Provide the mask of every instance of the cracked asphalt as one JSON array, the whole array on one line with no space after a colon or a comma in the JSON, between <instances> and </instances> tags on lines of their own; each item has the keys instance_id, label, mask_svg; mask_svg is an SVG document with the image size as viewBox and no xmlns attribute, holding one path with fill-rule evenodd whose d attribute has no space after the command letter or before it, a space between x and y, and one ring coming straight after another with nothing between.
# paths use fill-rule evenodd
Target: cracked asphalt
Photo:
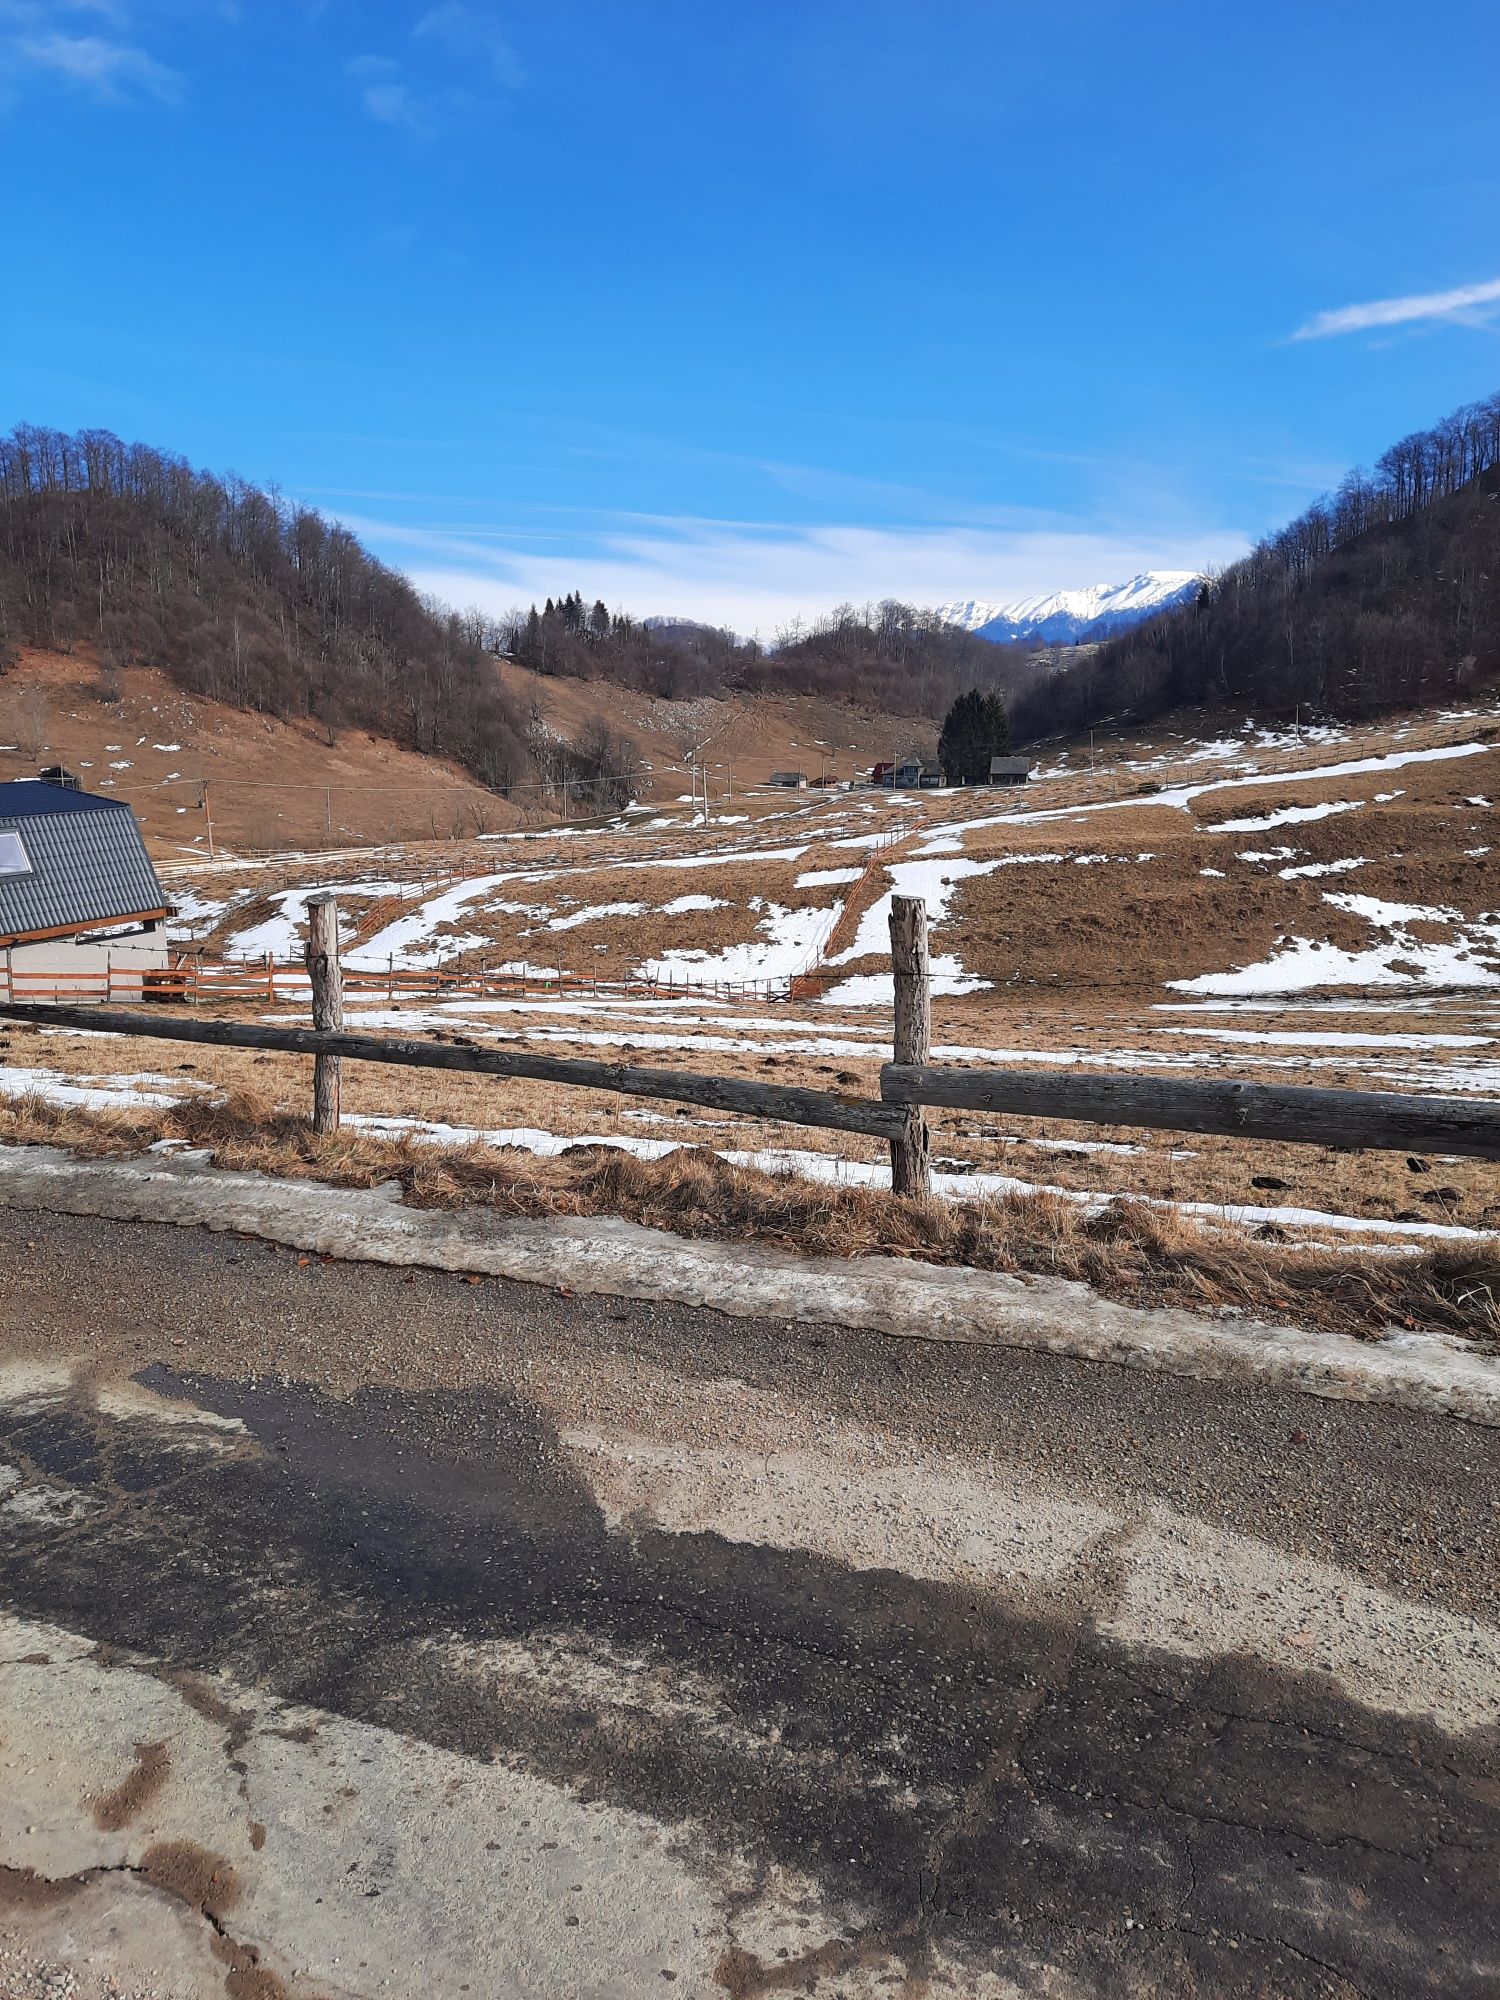
<instances>
[{"instance_id":1,"label":"cracked asphalt","mask_svg":"<svg viewBox=\"0 0 1500 2000\"><path fill-rule=\"evenodd\" d=\"M1500 1988L1500 1636L1495 1620L1500 1461L1495 1432L1442 1419L1004 1350L955 1346L319 1259L202 1231L0 1210L0 1981L87 1976L150 1995L635 1994L1477 1996Z\"/></svg>"}]
</instances>

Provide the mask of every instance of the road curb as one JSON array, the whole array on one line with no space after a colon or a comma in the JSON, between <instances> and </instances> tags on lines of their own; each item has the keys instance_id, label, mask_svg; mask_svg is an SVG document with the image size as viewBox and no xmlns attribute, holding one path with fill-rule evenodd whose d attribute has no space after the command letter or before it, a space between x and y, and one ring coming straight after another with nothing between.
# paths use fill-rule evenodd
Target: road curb
<instances>
[{"instance_id":1,"label":"road curb","mask_svg":"<svg viewBox=\"0 0 1500 2000\"><path fill-rule=\"evenodd\" d=\"M213 1169L202 1154L88 1161L48 1148L0 1147L0 1207L241 1232L309 1252L357 1261L478 1273L578 1292L697 1306L736 1316L835 1324L896 1338L1025 1349L1148 1371L1294 1390L1340 1401L1376 1403L1500 1428L1500 1363L1445 1335L1396 1332L1368 1342L1240 1317L1219 1318L1175 1308L1137 1308L1106 1300L1072 1280L999 1274L888 1258L804 1258L754 1245L682 1238L610 1217L504 1218L486 1209L428 1210L405 1206L394 1183L364 1191Z\"/></svg>"}]
</instances>

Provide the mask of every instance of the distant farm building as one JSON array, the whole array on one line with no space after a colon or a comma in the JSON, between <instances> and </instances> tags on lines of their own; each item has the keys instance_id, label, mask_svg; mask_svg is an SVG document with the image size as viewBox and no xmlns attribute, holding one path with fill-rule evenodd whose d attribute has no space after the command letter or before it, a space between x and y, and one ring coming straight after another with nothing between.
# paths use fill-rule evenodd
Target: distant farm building
<instances>
[{"instance_id":1,"label":"distant farm building","mask_svg":"<svg viewBox=\"0 0 1500 2000\"><path fill-rule=\"evenodd\" d=\"M771 774L769 782L773 786L791 789L805 789L809 785L806 773L799 771L778 771Z\"/></svg>"},{"instance_id":2,"label":"distant farm building","mask_svg":"<svg viewBox=\"0 0 1500 2000\"><path fill-rule=\"evenodd\" d=\"M1023 757L995 756L990 759L989 781L990 785L1010 785L1027 783L1030 773L1030 761Z\"/></svg>"},{"instance_id":3,"label":"distant farm building","mask_svg":"<svg viewBox=\"0 0 1500 2000\"><path fill-rule=\"evenodd\" d=\"M0 782L0 992L13 999L140 998L151 975L168 967L167 901L128 804L82 792L71 774L55 771L47 779Z\"/></svg>"},{"instance_id":4,"label":"distant farm building","mask_svg":"<svg viewBox=\"0 0 1500 2000\"><path fill-rule=\"evenodd\" d=\"M871 774L871 783L880 786L889 786L893 783L894 763L889 760L878 762L873 766Z\"/></svg>"}]
</instances>

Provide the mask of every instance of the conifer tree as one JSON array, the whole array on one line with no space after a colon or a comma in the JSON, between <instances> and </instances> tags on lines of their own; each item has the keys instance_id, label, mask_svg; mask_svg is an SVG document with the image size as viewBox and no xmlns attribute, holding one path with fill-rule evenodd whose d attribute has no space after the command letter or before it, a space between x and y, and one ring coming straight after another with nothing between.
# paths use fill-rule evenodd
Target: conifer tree
<instances>
[{"instance_id":1,"label":"conifer tree","mask_svg":"<svg viewBox=\"0 0 1500 2000\"><path fill-rule=\"evenodd\" d=\"M1008 721L1000 696L973 688L958 697L948 711L939 739L939 761L951 781L972 784L988 782L991 758L1008 754L1010 743Z\"/></svg>"}]
</instances>

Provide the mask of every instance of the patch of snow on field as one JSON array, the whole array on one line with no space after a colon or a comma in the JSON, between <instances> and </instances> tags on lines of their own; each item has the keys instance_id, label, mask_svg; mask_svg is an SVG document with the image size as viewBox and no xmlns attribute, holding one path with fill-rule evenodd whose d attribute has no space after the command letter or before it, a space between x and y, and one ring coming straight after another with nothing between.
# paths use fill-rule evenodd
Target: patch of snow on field
<instances>
[{"instance_id":1,"label":"patch of snow on field","mask_svg":"<svg viewBox=\"0 0 1500 2000\"><path fill-rule=\"evenodd\" d=\"M888 973L852 974L822 996L819 1003L828 1007L859 1008L877 1006L889 1010L894 1004L894 984L892 974ZM933 997L959 996L988 988L992 982L967 972L958 958L951 954L936 954L930 958L930 990Z\"/></svg>"},{"instance_id":2,"label":"patch of snow on field","mask_svg":"<svg viewBox=\"0 0 1500 2000\"><path fill-rule=\"evenodd\" d=\"M1403 1049L1467 1048L1492 1045L1493 1037L1469 1034L1337 1031L1245 1030L1174 1025L1154 1028L1155 1033L1201 1037L1229 1043L1321 1048L1338 1047L1378 1050Z\"/></svg>"},{"instance_id":3,"label":"patch of snow on field","mask_svg":"<svg viewBox=\"0 0 1500 2000\"><path fill-rule=\"evenodd\" d=\"M1303 807L1293 805L1265 815L1215 823L1204 826L1204 831L1212 833L1258 831L1269 830L1279 826L1319 820L1337 814L1362 808L1364 801L1343 801Z\"/></svg>"},{"instance_id":4,"label":"patch of snow on field","mask_svg":"<svg viewBox=\"0 0 1500 2000\"><path fill-rule=\"evenodd\" d=\"M828 961L833 965L872 956L884 956L889 954L889 920L892 896L920 897L925 903L930 924L943 921L954 893L961 881L988 874L1004 864L1004 856L981 861L926 856L890 864L887 871L893 886L862 915L854 943Z\"/></svg>"},{"instance_id":5,"label":"patch of snow on field","mask_svg":"<svg viewBox=\"0 0 1500 2000\"><path fill-rule=\"evenodd\" d=\"M1354 953L1328 942L1289 937L1270 959L1227 972L1168 982L1172 990L1207 995L1238 996L1269 995L1336 986L1368 987L1421 986L1440 989L1500 987L1500 922L1470 921L1452 908L1398 904L1353 894L1325 894L1324 901L1389 933L1385 940ZM1447 941L1417 940L1409 928L1417 923L1450 928L1455 934Z\"/></svg>"},{"instance_id":6,"label":"patch of snow on field","mask_svg":"<svg viewBox=\"0 0 1500 2000\"><path fill-rule=\"evenodd\" d=\"M775 861L798 862L808 851L808 843L796 846L761 850L744 850L728 848L712 853L682 856L668 855L646 859L622 861L616 864L619 869L696 868L753 864Z\"/></svg>"},{"instance_id":7,"label":"patch of snow on field","mask_svg":"<svg viewBox=\"0 0 1500 2000\"><path fill-rule=\"evenodd\" d=\"M223 917L230 906L230 898L214 899L201 896L194 891L186 891L172 896L173 913L168 923L169 935L191 941L207 935Z\"/></svg>"},{"instance_id":8,"label":"patch of snow on field","mask_svg":"<svg viewBox=\"0 0 1500 2000\"><path fill-rule=\"evenodd\" d=\"M276 892L268 899L276 906L273 915L229 938L224 945L224 958L271 958L276 961L300 958L307 921L307 900L313 894L330 893L343 898L377 898L399 893L404 885L391 881L372 881L310 886L305 889ZM357 963L352 954L346 954L346 962Z\"/></svg>"},{"instance_id":9,"label":"patch of snow on field","mask_svg":"<svg viewBox=\"0 0 1500 2000\"><path fill-rule=\"evenodd\" d=\"M384 969L391 964L403 969L431 969L489 941L481 936L435 936L441 926L452 922L475 903L510 880L537 879L510 872L468 878L423 901L388 924L373 937L345 954L345 963L358 969Z\"/></svg>"},{"instance_id":10,"label":"patch of snow on field","mask_svg":"<svg viewBox=\"0 0 1500 2000\"><path fill-rule=\"evenodd\" d=\"M1384 927L1403 926L1418 922L1440 925L1456 925L1466 921L1458 910L1447 906L1431 906L1397 903L1354 893L1325 894L1324 900L1333 906L1363 918L1373 925ZM1500 941L1500 926L1485 925L1484 932Z\"/></svg>"},{"instance_id":11,"label":"patch of snow on field","mask_svg":"<svg viewBox=\"0 0 1500 2000\"><path fill-rule=\"evenodd\" d=\"M1200 797L1236 789L1261 789L1397 770L1409 765L1489 754L1494 745L1474 742L1387 754L1304 769L1250 775L1164 789L1124 798L1114 798L1067 806L1004 813L959 823L953 829L961 837L997 826L1041 824L1078 818L1084 815L1140 808L1175 808L1185 811ZM1376 795L1377 802L1385 802L1401 794Z\"/></svg>"},{"instance_id":12,"label":"patch of snow on field","mask_svg":"<svg viewBox=\"0 0 1500 2000\"><path fill-rule=\"evenodd\" d=\"M789 978L811 964L830 935L844 906L837 900L828 908L790 909L752 897L749 908L763 911L756 926L758 937L718 949L672 948L637 968L639 975L656 981L677 978L729 983L770 981Z\"/></svg>"},{"instance_id":13,"label":"patch of snow on field","mask_svg":"<svg viewBox=\"0 0 1500 2000\"><path fill-rule=\"evenodd\" d=\"M1367 858L1352 857L1328 862L1310 863L1278 869L1279 879L1290 880L1341 874L1369 865Z\"/></svg>"},{"instance_id":14,"label":"patch of snow on field","mask_svg":"<svg viewBox=\"0 0 1500 2000\"><path fill-rule=\"evenodd\" d=\"M571 912L564 916L554 916L547 920L547 927L554 931L570 930L591 922L619 916L638 916L646 911L647 905L631 902L618 902L585 907Z\"/></svg>"},{"instance_id":15,"label":"patch of snow on field","mask_svg":"<svg viewBox=\"0 0 1500 2000\"><path fill-rule=\"evenodd\" d=\"M451 1147L482 1145L498 1148L511 1147L545 1158L556 1157L574 1147L604 1145L651 1161L680 1148L685 1142L638 1138L632 1135L560 1135L536 1127L500 1128L464 1127L407 1116L344 1113L342 1123L377 1138L406 1139L415 1144Z\"/></svg>"},{"instance_id":16,"label":"patch of snow on field","mask_svg":"<svg viewBox=\"0 0 1500 2000\"><path fill-rule=\"evenodd\" d=\"M796 876L793 886L797 889L850 884L859 880L862 871L856 867L806 871Z\"/></svg>"},{"instance_id":17,"label":"patch of snow on field","mask_svg":"<svg viewBox=\"0 0 1500 2000\"><path fill-rule=\"evenodd\" d=\"M0 1066L0 1098L19 1099L30 1097L54 1106L104 1111L135 1107L162 1108L178 1103L186 1088L203 1088L198 1084L177 1086L177 1080L151 1075L138 1075L82 1080L48 1069ZM169 1086L165 1089L146 1089L143 1085Z\"/></svg>"}]
</instances>

